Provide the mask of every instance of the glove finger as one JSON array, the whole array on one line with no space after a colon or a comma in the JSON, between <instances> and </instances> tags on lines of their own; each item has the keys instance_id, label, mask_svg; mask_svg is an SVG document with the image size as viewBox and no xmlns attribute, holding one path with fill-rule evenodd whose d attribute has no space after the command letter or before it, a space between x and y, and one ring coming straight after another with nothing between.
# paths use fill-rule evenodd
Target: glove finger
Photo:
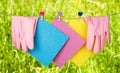
<instances>
[{"instance_id":1,"label":"glove finger","mask_svg":"<svg viewBox=\"0 0 120 73\"><path fill-rule=\"evenodd\" d=\"M16 35L16 45L19 51L20 47L20 39L19 35L20 34Z\"/></svg>"},{"instance_id":2,"label":"glove finger","mask_svg":"<svg viewBox=\"0 0 120 73\"><path fill-rule=\"evenodd\" d=\"M94 52L96 55L99 51L100 47L100 37L99 36L95 36L95 43L94 48Z\"/></svg>"},{"instance_id":3,"label":"glove finger","mask_svg":"<svg viewBox=\"0 0 120 73\"><path fill-rule=\"evenodd\" d=\"M87 41L86 47L87 45L88 50L92 50L92 49L94 45L94 34L95 30L94 32L94 27L92 23L91 24L92 20L89 18L91 17L87 18L86 22L88 23L87 38L86 42Z\"/></svg>"},{"instance_id":4,"label":"glove finger","mask_svg":"<svg viewBox=\"0 0 120 73\"><path fill-rule=\"evenodd\" d=\"M100 41L101 39L101 49L103 52L105 40L105 35L106 37L105 32L101 37Z\"/></svg>"},{"instance_id":5,"label":"glove finger","mask_svg":"<svg viewBox=\"0 0 120 73\"><path fill-rule=\"evenodd\" d=\"M16 19L14 27L15 29L15 39L17 48L20 49L20 27L21 29L20 17L15 17L15 21Z\"/></svg>"},{"instance_id":6,"label":"glove finger","mask_svg":"<svg viewBox=\"0 0 120 73\"><path fill-rule=\"evenodd\" d=\"M24 52L27 52L28 50L27 45L24 38L23 40L22 38L21 43L21 45Z\"/></svg>"},{"instance_id":7,"label":"glove finger","mask_svg":"<svg viewBox=\"0 0 120 73\"><path fill-rule=\"evenodd\" d=\"M108 16L104 16L104 26L103 24L105 31L104 29L106 36L107 34L108 44L110 44L110 30L109 21L109 17Z\"/></svg>"}]
</instances>

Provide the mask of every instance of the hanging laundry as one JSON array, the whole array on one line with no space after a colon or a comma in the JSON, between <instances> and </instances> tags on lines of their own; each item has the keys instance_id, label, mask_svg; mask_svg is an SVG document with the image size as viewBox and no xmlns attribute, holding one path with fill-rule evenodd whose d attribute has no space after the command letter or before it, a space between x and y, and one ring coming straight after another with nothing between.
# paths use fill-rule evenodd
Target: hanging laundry
<instances>
[{"instance_id":1,"label":"hanging laundry","mask_svg":"<svg viewBox=\"0 0 120 73\"><path fill-rule=\"evenodd\" d=\"M110 44L110 32L109 21L109 17L107 16L99 16L97 17L86 17L85 20L88 24L88 29L87 33L88 31L87 36L87 48L90 50L94 49L94 53L97 54L99 51L104 49L104 46L106 35L108 39L108 43Z\"/></svg>"},{"instance_id":2,"label":"hanging laundry","mask_svg":"<svg viewBox=\"0 0 120 73\"><path fill-rule=\"evenodd\" d=\"M86 40L84 40L72 29L61 19L59 21L59 17L57 16L52 22L53 25L57 28L64 33L69 36L69 40L67 42L62 48L55 58L54 59L55 64L60 67L62 67L75 53L84 45L85 41Z\"/></svg>"},{"instance_id":3,"label":"hanging laundry","mask_svg":"<svg viewBox=\"0 0 120 73\"><path fill-rule=\"evenodd\" d=\"M44 65L47 66L48 66L57 54L61 49L68 39L68 36L63 33L56 28L51 24L44 19L41 21L41 19L39 16L37 24L36 31L34 39L34 45L35 43L34 48L33 50L28 50L29 53L33 56L40 62Z\"/></svg>"},{"instance_id":4,"label":"hanging laundry","mask_svg":"<svg viewBox=\"0 0 120 73\"><path fill-rule=\"evenodd\" d=\"M12 16L12 44L13 46L17 46L18 49L22 48L25 52L29 49L28 48L32 50L34 47L34 35L36 28L36 22L37 24L38 17L31 17L17 16Z\"/></svg>"},{"instance_id":5,"label":"hanging laundry","mask_svg":"<svg viewBox=\"0 0 120 73\"><path fill-rule=\"evenodd\" d=\"M86 47L86 43L84 46L80 48L78 52L71 58L71 62L72 60L76 65L80 67L81 66L92 56L93 52L94 51L89 51ZM80 36L85 40L86 40L87 34L87 25L83 19L74 19L70 21L69 26L79 34L79 36Z\"/></svg>"}]
</instances>

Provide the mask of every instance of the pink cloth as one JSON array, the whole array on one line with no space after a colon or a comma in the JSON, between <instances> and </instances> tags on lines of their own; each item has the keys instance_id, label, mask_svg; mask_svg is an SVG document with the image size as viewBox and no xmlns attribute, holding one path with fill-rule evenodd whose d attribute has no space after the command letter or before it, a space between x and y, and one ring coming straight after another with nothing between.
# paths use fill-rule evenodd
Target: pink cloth
<instances>
[{"instance_id":1,"label":"pink cloth","mask_svg":"<svg viewBox=\"0 0 120 73\"><path fill-rule=\"evenodd\" d=\"M56 64L56 65L60 67L64 65L77 51L85 44L85 40L83 39L71 28L61 19L62 20L58 21L58 17L56 18L52 21L52 23L53 25L68 36L69 38L69 40L67 42L60 51L54 59L54 61Z\"/></svg>"},{"instance_id":2,"label":"pink cloth","mask_svg":"<svg viewBox=\"0 0 120 73\"><path fill-rule=\"evenodd\" d=\"M34 47L34 36L36 28L36 24L38 19L38 17L31 17L17 16L12 16L12 44L13 46L17 46L18 49L22 48L25 52L29 49L28 48L32 50Z\"/></svg>"},{"instance_id":3,"label":"pink cloth","mask_svg":"<svg viewBox=\"0 0 120 73\"><path fill-rule=\"evenodd\" d=\"M105 36L106 37L107 35L109 45L110 43L110 33L109 20L108 16L100 16L98 17L86 17L85 20L88 24L87 40L87 48L90 50L92 50L92 47L94 49L94 53L97 54L99 51L104 49Z\"/></svg>"}]
</instances>

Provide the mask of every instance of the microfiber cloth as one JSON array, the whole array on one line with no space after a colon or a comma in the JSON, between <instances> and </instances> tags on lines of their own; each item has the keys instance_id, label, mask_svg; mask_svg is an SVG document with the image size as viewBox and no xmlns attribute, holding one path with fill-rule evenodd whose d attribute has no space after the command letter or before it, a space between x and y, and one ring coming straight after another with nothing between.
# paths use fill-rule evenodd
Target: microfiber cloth
<instances>
[{"instance_id":1,"label":"microfiber cloth","mask_svg":"<svg viewBox=\"0 0 120 73\"><path fill-rule=\"evenodd\" d=\"M55 64L60 67L64 65L78 50L84 45L85 41L84 39L83 39L71 28L61 19L62 20L58 21L58 17L56 17L52 22L53 25L64 33L68 36L69 36L69 40L67 42L60 51L54 59Z\"/></svg>"},{"instance_id":2,"label":"microfiber cloth","mask_svg":"<svg viewBox=\"0 0 120 73\"><path fill-rule=\"evenodd\" d=\"M71 58L71 62L72 60L76 65L80 67L81 66L93 55L93 51L92 50L90 51L87 49L86 44L84 46L80 48L78 52ZM74 19L70 21L69 26L73 29L85 40L86 40L87 34L87 30L88 26L85 22L84 19Z\"/></svg>"},{"instance_id":3,"label":"microfiber cloth","mask_svg":"<svg viewBox=\"0 0 120 73\"><path fill-rule=\"evenodd\" d=\"M36 31L34 39L34 49L32 50L28 50L28 52L40 62L44 65L47 66L48 66L60 50L64 45L68 39L68 36L66 35L56 28L51 24L45 20L45 19L41 21L40 18L39 16L37 24Z\"/></svg>"}]
</instances>

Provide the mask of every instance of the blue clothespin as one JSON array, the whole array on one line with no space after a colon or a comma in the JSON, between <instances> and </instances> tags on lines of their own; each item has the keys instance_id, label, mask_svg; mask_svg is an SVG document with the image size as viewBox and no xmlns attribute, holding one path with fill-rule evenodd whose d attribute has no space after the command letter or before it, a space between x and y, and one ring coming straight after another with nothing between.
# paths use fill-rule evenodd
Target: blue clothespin
<instances>
[{"instance_id":1,"label":"blue clothespin","mask_svg":"<svg viewBox=\"0 0 120 73\"><path fill-rule=\"evenodd\" d=\"M79 20L80 18L83 14L83 12L78 12L78 16Z\"/></svg>"}]
</instances>

